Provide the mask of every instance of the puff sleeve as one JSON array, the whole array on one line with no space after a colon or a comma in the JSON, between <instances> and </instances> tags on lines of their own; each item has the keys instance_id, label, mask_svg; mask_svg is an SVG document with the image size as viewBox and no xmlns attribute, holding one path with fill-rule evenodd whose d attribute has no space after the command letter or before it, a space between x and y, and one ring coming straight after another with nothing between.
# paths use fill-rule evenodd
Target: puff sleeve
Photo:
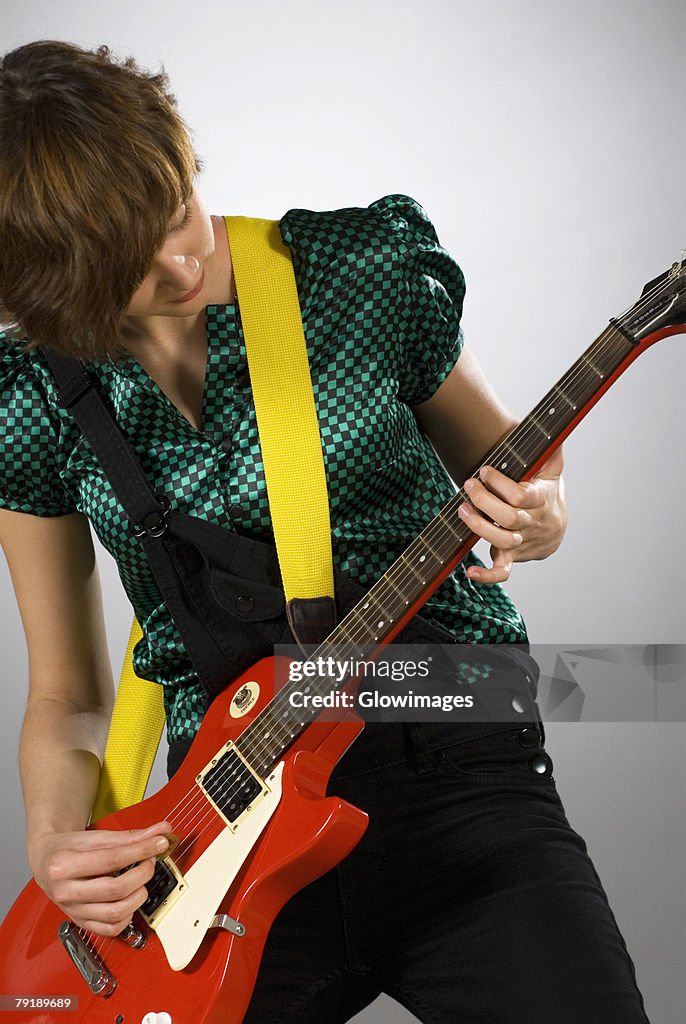
<instances>
[{"instance_id":1,"label":"puff sleeve","mask_svg":"<svg viewBox=\"0 0 686 1024\"><path fill-rule=\"evenodd\" d=\"M0 331L0 506L11 510L47 517L63 515L76 510L76 506L66 491L59 476L59 430L53 422L45 394L36 376L28 355L20 351L20 343L14 340L9 341Z\"/></svg>"},{"instance_id":2,"label":"puff sleeve","mask_svg":"<svg viewBox=\"0 0 686 1024\"><path fill-rule=\"evenodd\" d=\"M411 405L426 401L447 377L457 361L464 341L460 324L465 290L465 279L460 267L450 254L440 245L437 233L425 210L411 197L399 194L384 196L368 207L381 216L390 232L391 242L397 249L400 265L399 314L400 332L399 385L398 398Z\"/></svg>"}]
</instances>

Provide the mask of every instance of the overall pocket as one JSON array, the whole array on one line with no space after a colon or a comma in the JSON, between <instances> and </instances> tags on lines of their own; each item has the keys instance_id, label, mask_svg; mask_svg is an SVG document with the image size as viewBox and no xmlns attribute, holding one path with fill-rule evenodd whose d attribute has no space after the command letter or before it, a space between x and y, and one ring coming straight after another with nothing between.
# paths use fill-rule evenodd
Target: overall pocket
<instances>
[{"instance_id":1,"label":"overall pocket","mask_svg":"<svg viewBox=\"0 0 686 1024\"><path fill-rule=\"evenodd\" d=\"M511 726L453 746L434 751L434 766L439 773L479 783L511 782L524 785L547 785L553 782L553 762L544 747L544 740L537 721Z\"/></svg>"}]
</instances>

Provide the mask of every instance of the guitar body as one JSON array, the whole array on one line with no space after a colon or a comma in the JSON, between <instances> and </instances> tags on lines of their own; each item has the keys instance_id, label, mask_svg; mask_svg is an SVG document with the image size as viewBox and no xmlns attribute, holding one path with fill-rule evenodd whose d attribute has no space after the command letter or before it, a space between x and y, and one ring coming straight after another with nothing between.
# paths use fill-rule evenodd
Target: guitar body
<instances>
[{"instance_id":1,"label":"guitar body","mask_svg":"<svg viewBox=\"0 0 686 1024\"><path fill-rule=\"evenodd\" d=\"M160 859L173 860L184 882L183 893L161 921L167 930L167 950L154 928L137 911L132 922L145 938L143 948L133 948L121 937L108 938L78 931L116 984L109 995L94 994L57 935L65 915L32 880L19 895L0 928L0 993L35 997L77 996L77 1010L37 1009L3 1013L5 1024L62 1024L66 1021L100 1024L240 1024L250 1001L268 932L278 911L293 894L340 862L359 841L367 826L368 815L341 799L324 795L332 769L365 725L353 711L340 722L313 722L285 753L277 768L271 767L272 793L254 808L266 807L260 832L244 813L234 834L198 789L196 777L228 742L236 738L268 705L274 694L274 674L288 658L265 658L247 670L214 700L181 767L165 787L145 801L105 817L91 827L111 830L141 828L166 818L174 822L179 843ZM202 924L204 934L188 964L178 970L169 965L168 948L183 959L193 948L183 950L184 938L208 906L238 923L244 934ZM234 697L248 693L254 701L246 712ZM216 864L224 865L231 883L227 889ZM231 843L236 846L238 863L230 871ZM191 894L204 886L210 890L194 903ZM200 866L204 877L193 877L193 865Z\"/></svg>"}]
</instances>

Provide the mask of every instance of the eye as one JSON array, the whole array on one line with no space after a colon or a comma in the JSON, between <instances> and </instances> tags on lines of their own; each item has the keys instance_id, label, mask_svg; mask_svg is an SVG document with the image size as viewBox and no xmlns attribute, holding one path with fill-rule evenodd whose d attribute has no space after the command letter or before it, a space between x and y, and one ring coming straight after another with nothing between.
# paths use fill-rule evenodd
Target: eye
<instances>
[{"instance_id":1,"label":"eye","mask_svg":"<svg viewBox=\"0 0 686 1024\"><path fill-rule=\"evenodd\" d=\"M182 230L189 222L191 218L191 205L190 200L187 200L185 204L185 211L183 220L175 227L169 230L172 233Z\"/></svg>"}]
</instances>

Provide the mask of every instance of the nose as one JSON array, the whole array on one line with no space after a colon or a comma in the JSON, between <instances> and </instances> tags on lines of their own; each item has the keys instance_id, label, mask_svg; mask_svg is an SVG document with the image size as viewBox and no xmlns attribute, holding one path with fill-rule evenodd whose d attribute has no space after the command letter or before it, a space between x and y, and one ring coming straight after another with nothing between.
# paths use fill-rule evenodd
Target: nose
<instances>
[{"instance_id":1,"label":"nose","mask_svg":"<svg viewBox=\"0 0 686 1024\"><path fill-rule=\"evenodd\" d=\"M199 278L200 262L197 257L190 255L172 255L165 259L165 279L176 289L190 291L197 283Z\"/></svg>"},{"instance_id":2,"label":"nose","mask_svg":"<svg viewBox=\"0 0 686 1024\"><path fill-rule=\"evenodd\" d=\"M196 257L188 255L175 255L171 258L177 265L186 268L192 273L196 273L200 266L200 262Z\"/></svg>"}]
</instances>

